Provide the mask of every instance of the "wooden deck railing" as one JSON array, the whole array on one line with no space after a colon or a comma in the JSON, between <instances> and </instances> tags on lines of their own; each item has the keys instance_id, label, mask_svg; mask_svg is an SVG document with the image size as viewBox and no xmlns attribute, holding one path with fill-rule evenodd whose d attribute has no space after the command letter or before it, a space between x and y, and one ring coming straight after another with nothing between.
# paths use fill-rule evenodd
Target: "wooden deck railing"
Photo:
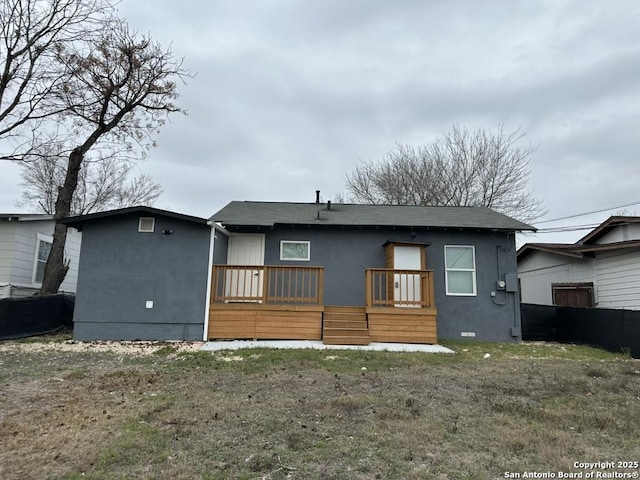
<instances>
[{"instance_id":1,"label":"wooden deck railing","mask_svg":"<svg viewBox=\"0 0 640 480\"><path fill-rule=\"evenodd\" d=\"M434 295L434 286L433 282L434 274L433 270L407 270L376 268L374 269L366 269L365 287L367 307L398 307L435 308Z\"/></svg>"},{"instance_id":2,"label":"wooden deck railing","mask_svg":"<svg viewBox=\"0 0 640 480\"><path fill-rule=\"evenodd\" d=\"M323 305L323 276L325 270L321 267L275 266L215 265L213 269L212 288L212 302L251 302L273 304L310 304Z\"/></svg>"}]
</instances>

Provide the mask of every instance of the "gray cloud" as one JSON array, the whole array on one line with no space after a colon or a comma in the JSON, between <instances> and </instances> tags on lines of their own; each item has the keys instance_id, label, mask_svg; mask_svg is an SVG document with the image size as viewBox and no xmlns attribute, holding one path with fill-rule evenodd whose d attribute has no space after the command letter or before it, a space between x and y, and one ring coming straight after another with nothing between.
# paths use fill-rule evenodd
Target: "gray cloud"
<instances>
[{"instance_id":1,"label":"gray cloud","mask_svg":"<svg viewBox=\"0 0 640 480\"><path fill-rule=\"evenodd\" d=\"M344 175L361 159L380 159L398 143L429 143L457 123L471 128L504 125L507 130L522 128L524 140L539 146L532 158L531 190L544 199L551 218L633 201L640 172L635 154L640 150L637 131L640 120L640 3L633 0L506 2L496 0L443 2L369 0L308 2L294 0L180 1L159 0L151 7L142 1L122 0L119 12L135 27L172 48L196 74L182 90L181 103L191 115L173 118L157 138L159 145L139 167L165 186L157 206L206 217L232 199L312 201L316 187L328 198L344 189ZM0 210L11 210L19 194L14 170L4 166L0 184Z\"/></svg>"}]
</instances>

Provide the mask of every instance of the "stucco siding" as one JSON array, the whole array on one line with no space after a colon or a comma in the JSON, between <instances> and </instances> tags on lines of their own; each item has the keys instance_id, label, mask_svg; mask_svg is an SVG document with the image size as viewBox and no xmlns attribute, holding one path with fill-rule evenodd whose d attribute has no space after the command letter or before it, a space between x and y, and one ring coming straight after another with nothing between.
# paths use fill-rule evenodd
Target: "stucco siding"
<instances>
[{"instance_id":1,"label":"stucco siding","mask_svg":"<svg viewBox=\"0 0 640 480\"><path fill-rule=\"evenodd\" d=\"M627 252L602 255L598 257L597 295L598 307L605 308L619 308L640 309L640 252Z\"/></svg>"},{"instance_id":2,"label":"stucco siding","mask_svg":"<svg viewBox=\"0 0 640 480\"><path fill-rule=\"evenodd\" d=\"M138 214L127 214L90 221L84 223L77 296L74 315L74 338L81 340L136 340L200 340L203 336L210 237L210 226L156 215L154 233L138 233ZM171 229L171 234L162 234Z\"/></svg>"},{"instance_id":3,"label":"stucco siding","mask_svg":"<svg viewBox=\"0 0 640 480\"><path fill-rule=\"evenodd\" d=\"M516 274L515 242L513 234L453 230L449 231L369 228L294 228L277 226L272 230L265 230L265 264L270 265L324 266L324 304L329 305L365 305L365 268L385 268L385 254L384 243L389 240L423 242L432 244L426 249L426 268L435 271L435 291L437 312L438 338L461 338L462 333L475 335L476 339L499 341L513 340L511 327L519 327L519 306L516 293L497 290L497 280L505 280L505 273ZM470 245L475 247L477 295L467 297L445 295L444 245ZM310 241L310 262L289 262L280 260L280 240Z\"/></svg>"},{"instance_id":4,"label":"stucco siding","mask_svg":"<svg viewBox=\"0 0 640 480\"><path fill-rule=\"evenodd\" d=\"M213 261L211 262L215 265L220 265L227 264L228 244L229 240L228 236L221 232L214 229L214 233L215 237L214 244Z\"/></svg>"}]
</instances>

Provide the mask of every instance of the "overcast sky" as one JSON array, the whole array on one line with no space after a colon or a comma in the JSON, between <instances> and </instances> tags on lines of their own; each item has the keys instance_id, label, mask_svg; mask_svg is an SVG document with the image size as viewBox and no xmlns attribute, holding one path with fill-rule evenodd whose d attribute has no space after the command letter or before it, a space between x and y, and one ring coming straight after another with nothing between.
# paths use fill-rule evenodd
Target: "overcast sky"
<instances>
[{"instance_id":1,"label":"overcast sky","mask_svg":"<svg viewBox=\"0 0 640 480\"><path fill-rule=\"evenodd\" d=\"M118 11L136 29L169 46L196 75L181 90L181 105L190 112L186 117L176 116L157 135L158 146L139 167L163 185L164 192L155 206L207 218L230 200L313 201L318 188L326 201L345 190L345 176L359 160L380 159L400 143L416 145L431 143L457 123L463 127L513 130L520 128L525 135L523 146L530 142L538 147L531 160L530 190L543 199L548 212L544 220L631 203L626 213L640 214L640 3L636 0L465 1L387 0L238 0L234 1L172 0L122 0ZM20 196L18 167L0 164L0 212L23 211L15 205ZM543 227L599 223L620 208L588 216L537 225ZM583 231L566 234L540 234L527 241L575 241L587 232Z\"/></svg>"}]
</instances>

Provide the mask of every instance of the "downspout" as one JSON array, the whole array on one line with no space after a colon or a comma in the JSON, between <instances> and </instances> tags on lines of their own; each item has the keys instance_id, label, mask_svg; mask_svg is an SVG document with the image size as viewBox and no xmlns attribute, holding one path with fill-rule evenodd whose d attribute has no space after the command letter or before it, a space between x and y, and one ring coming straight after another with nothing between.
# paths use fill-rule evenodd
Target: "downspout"
<instances>
[{"instance_id":1,"label":"downspout","mask_svg":"<svg viewBox=\"0 0 640 480\"><path fill-rule=\"evenodd\" d=\"M209 312L209 308L211 297L212 270L213 264L213 255L214 251L216 227L214 223L210 220L206 223L211 227L210 240L208 266L207 281L204 320L203 341L207 342L208 338Z\"/></svg>"}]
</instances>

